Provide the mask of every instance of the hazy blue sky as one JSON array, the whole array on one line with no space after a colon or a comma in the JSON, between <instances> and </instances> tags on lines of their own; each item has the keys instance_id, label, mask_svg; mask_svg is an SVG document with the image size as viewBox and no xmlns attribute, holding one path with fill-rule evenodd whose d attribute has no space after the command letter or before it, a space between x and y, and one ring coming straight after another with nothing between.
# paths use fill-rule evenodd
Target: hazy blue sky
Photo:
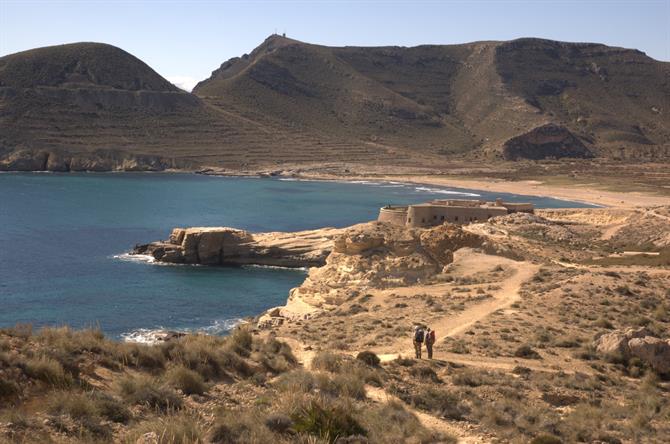
<instances>
[{"instance_id":1,"label":"hazy blue sky","mask_svg":"<svg viewBox=\"0 0 670 444\"><path fill-rule=\"evenodd\" d=\"M0 0L0 56L36 47L80 41L106 42L123 48L146 62L161 74L177 82L180 76L187 82L205 78L225 60L249 52L275 30L304 41L328 45L395 45L410 46L427 43L438 44L460 43L481 40L504 40L528 36L570 41L589 41L639 49L659 60L670 60L670 0L608 1L604 0L520 1L252 1L70 1Z\"/></svg>"}]
</instances>

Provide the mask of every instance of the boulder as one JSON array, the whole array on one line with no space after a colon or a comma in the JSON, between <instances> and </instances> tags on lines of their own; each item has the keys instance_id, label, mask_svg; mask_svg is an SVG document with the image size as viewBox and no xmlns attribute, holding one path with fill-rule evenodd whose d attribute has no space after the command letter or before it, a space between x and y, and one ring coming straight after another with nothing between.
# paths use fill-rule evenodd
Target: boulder
<instances>
[{"instance_id":1,"label":"boulder","mask_svg":"<svg viewBox=\"0 0 670 444\"><path fill-rule=\"evenodd\" d=\"M664 340L649 336L641 338L633 338L627 343L630 351L630 355L638 358L650 366L655 372L662 374L670 374L670 340Z\"/></svg>"},{"instance_id":2,"label":"boulder","mask_svg":"<svg viewBox=\"0 0 670 444\"><path fill-rule=\"evenodd\" d=\"M643 338L652 334L646 328L641 327L639 328L629 328L625 330L616 330L601 336L594 341L594 344L598 353L604 355L621 357L626 359L630 357L630 349L628 344L631 339L638 338Z\"/></svg>"}]
</instances>

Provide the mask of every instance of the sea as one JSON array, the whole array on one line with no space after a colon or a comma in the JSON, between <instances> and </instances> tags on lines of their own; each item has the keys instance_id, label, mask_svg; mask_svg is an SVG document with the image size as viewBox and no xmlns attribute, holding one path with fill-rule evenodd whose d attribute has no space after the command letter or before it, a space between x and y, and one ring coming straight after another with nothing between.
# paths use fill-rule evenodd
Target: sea
<instances>
[{"instance_id":1,"label":"sea","mask_svg":"<svg viewBox=\"0 0 670 444\"><path fill-rule=\"evenodd\" d=\"M157 330L198 331L224 335L236 324L269 308L284 304L290 289L300 285L306 276L306 270L254 267L215 267L153 264L127 254L134 245L167 238L173 227L206 226L229 226L257 232L270 231L289 231L327 227L342 227L375 219L380 207L389 204L411 204L437 198L478 198L490 200L500 197L506 200L532 202L539 208L586 207L590 205L549 198L402 183L358 181L353 182L313 181L278 178L250 178L161 173L2 173L0 177L0 328L29 323L36 329L45 326L94 327L115 339L143 341Z\"/></svg>"}]
</instances>

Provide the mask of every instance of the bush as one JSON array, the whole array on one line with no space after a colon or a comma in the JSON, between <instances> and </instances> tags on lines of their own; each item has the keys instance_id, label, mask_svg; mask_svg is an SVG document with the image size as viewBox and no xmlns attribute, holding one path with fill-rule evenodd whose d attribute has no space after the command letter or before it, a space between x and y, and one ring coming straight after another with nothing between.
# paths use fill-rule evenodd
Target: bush
<instances>
[{"instance_id":1,"label":"bush","mask_svg":"<svg viewBox=\"0 0 670 444\"><path fill-rule=\"evenodd\" d=\"M131 419L132 415L126 406L120 401L107 394L100 392L94 392L92 395L97 410L102 417L110 421L118 423L125 424Z\"/></svg>"},{"instance_id":2,"label":"bush","mask_svg":"<svg viewBox=\"0 0 670 444\"><path fill-rule=\"evenodd\" d=\"M180 365L171 369L168 374L168 379L173 387L181 390L184 394L189 395L196 394L201 395L207 392L208 388L201 375L194 371Z\"/></svg>"},{"instance_id":3,"label":"bush","mask_svg":"<svg viewBox=\"0 0 670 444\"><path fill-rule=\"evenodd\" d=\"M528 345L522 345L514 351L514 356L516 357L528 359L542 359L540 354Z\"/></svg>"},{"instance_id":4,"label":"bush","mask_svg":"<svg viewBox=\"0 0 670 444\"><path fill-rule=\"evenodd\" d=\"M474 387L477 387L483 385L490 385L495 382L489 373L485 371L480 371L472 369L463 369L458 373L453 376L452 381L455 385Z\"/></svg>"},{"instance_id":5,"label":"bush","mask_svg":"<svg viewBox=\"0 0 670 444\"><path fill-rule=\"evenodd\" d=\"M437 375L435 371L431 368L422 364L421 366L413 367L410 370L410 374L414 377L423 380L428 380L434 382L441 382Z\"/></svg>"},{"instance_id":6,"label":"bush","mask_svg":"<svg viewBox=\"0 0 670 444\"><path fill-rule=\"evenodd\" d=\"M234 351L242 356L248 356L252 348L253 338L250 329L246 326L240 326L235 328L229 338L231 346Z\"/></svg>"},{"instance_id":7,"label":"bush","mask_svg":"<svg viewBox=\"0 0 670 444\"><path fill-rule=\"evenodd\" d=\"M319 370L329 371L334 373L339 371L341 367L342 363L342 357L334 353L329 352L325 351L321 351L315 355L312 361L312 368Z\"/></svg>"},{"instance_id":8,"label":"bush","mask_svg":"<svg viewBox=\"0 0 670 444\"><path fill-rule=\"evenodd\" d=\"M153 378L145 377L138 377L132 378L128 377L120 381L119 385L122 396L129 402L134 404L143 405L153 408L162 412L166 412L182 408L182 401L175 391L167 387L158 384Z\"/></svg>"},{"instance_id":9,"label":"bush","mask_svg":"<svg viewBox=\"0 0 670 444\"><path fill-rule=\"evenodd\" d=\"M276 436L272 434L266 425L266 423L258 413L253 411L249 412L232 411L220 416L211 430L208 441L212 443L223 444L254 443L270 443L277 442ZM278 421L284 423L283 418Z\"/></svg>"},{"instance_id":10,"label":"bush","mask_svg":"<svg viewBox=\"0 0 670 444\"><path fill-rule=\"evenodd\" d=\"M6 400L13 399L19 396L21 392L20 386L14 381L7 380L3 377L0 381L0 400Z\"/></svg>"},{"instance_id":11,"label":"bush","mask_svg":"<svg viewBox=\"0 0 670 444\"><path fill-rule=\"evenodd\" d=\"M100 421L99 412L95 403L91 398L84 394L73 393L69 392L56 392L52 394L47 402L49 414L60 416L66 415L73 419L85 432L94 436L103 438L107 438L111 437L111 429L107 426L103 426Z\"/></svg>"},{"instance_id":12,"label":"bush","mask_svg":"<svg viewBox=\"0 0 670 444\"><path fill-rule=\"evenodd\" d=\"M289 432L293 426L293 422L290 417L282 414L276 414L266 417L265 424L267 428L276 433L280 433L281 434Z\"/></svg>"},{"instance_id":13,"label":"bush","mask_svg":"<svg viewBox=\"0 0 670 444\"><path fill-rule=\"evenodd\" d=\"M403 399L420 409L436 413L441 416L456 420L461 420L467 414L469 410L460 400L456 394L443 389L439 389L431 387L426 387L414 394L407 396L402 396Z\"/></svg>"},{"instance_id":14,"label":"bush","mask_svg":"<svg viewBox=\"0 0 670 444\"><path fill-rule=\"evenodd\" d=\"M152 442L158 444L186 444L201 443L205 442L204 438L204 434L199 424L198 419L186 414L178 414L142 423L131 432L129 442L150 442L142 439L145 434L154 433L158 439Z\"/></svg>"},{"instance_id":15,"label":"bush","mask_svg":"<svg viewBox=\"0 0 670 444\"><path fill-rule=\"evenodd\" d=\"M378 367L381 361L378 356L374 353L370 351L361 351L356 357L357 360L361 361L370 366L374 367Z\"/></svg>"},{"instance_id":16,"label":"bush","mask_svg":"<svg viewBox=\"0 0 670 444\"><path fill-rule=\"evenodd\" d=\"M294 429L298 432L306 433L316 436L329 442L333 443L340 438L345 438L354 435L359 435L364 436L368 433L350 413L350 410L341 405L323 405L321 401L312 400L305 406L304 406L292 415L292 419L294 422Z\"/></svg>"},{"instance_id":17,"label":"bush","mask_svg":"<svg viewBox=\"0 0 670 444\"><path fill-rule=\"evenodd\" d=\"M44 382L54 387L66 388L72 385L73 379L71 375L66 373L62 365L57 361L51 358L43 356L26 361L24 371L28 377Z\"/></svg>"},{"instance_id":18,"label":"bush","mask_svg":"<svg viewBox=\"0 0 670 444\"><path fill-rule=\"evenodd\" d=\"M66 392L55 392L50 397L48 401L48 410L51 415L68 415L76 420L80 420L89 419L97 415L97 409L95 403L85 395L81 394Z\"/></svg>"},{"instance_id":19,"label":"bush","mask_svg":"<svg viewBox=\"0 0 670 444\"><path fill-rule=\"evenodd\" d=\"M132 344L130 351L130 365L150 371L157 371L165 369L165 357L160 347L141 344Z\"/></svg>"},{"instance_id":20,"label":"bush","mask_svg":"<svg viewBox=\"0 0 670 444\"><path fill-rule=\"evenodd\" d=\"M562 440L557 437L552 435L539 435L531 440L529 444L562 444Z\"/></svg>"}]
</instances>

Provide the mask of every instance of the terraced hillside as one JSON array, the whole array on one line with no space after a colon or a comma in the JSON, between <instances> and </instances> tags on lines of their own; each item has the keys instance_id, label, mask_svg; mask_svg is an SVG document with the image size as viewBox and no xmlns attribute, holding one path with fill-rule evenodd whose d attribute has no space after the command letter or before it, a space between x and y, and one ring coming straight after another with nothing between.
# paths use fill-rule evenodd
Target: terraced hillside
<instances>
[{"instance_id":1,"label":"terraced hillside","mask_svg":"<svg viewBox=\"0 0 670 444\"><path fill-rule=\"evenodd\" d=\"M81 43L36 49L0 58L0 170L148 170L213 167L235 170L329 163L387 166L443 167L452 160L489 161L570 157L667 161L670 156L670 64L653 60L639 51L589 44L574 44L535 39L419 47L339 48L308 44L273 34L250 54L227 61L190 94L177 89L143 62L118 48L98 43Z\"/></svg>"},{"instance_id":2,"label":"terraced hillside","mask_svg":"<svg viewBox=\"0 0 670 444\"><path fill-rule=\"evenodd\" d=\"M312 45L278 36L271 36L250 54L227 61L206 80L196 86L194 93L207 101L218 100L220 105L245 110L263 110L264 117L287 121L299 127L402 148L412 153L423 153L441 158L466 157L511 158L504 144L515 136L532 145L536 154L530 158L559 157L601 157L639 159L667 158L670 141L670 125L667 116L670 99L670 64L653 60L639 51L594 44L567 43L536 39L522 39L509 42L481 42L459 45L427 45L415 47L339 48ZM574 140L587 149L575 149ZM559 127L562 131L559 137L552 127Z\"/></svg>"}]
</instances>

